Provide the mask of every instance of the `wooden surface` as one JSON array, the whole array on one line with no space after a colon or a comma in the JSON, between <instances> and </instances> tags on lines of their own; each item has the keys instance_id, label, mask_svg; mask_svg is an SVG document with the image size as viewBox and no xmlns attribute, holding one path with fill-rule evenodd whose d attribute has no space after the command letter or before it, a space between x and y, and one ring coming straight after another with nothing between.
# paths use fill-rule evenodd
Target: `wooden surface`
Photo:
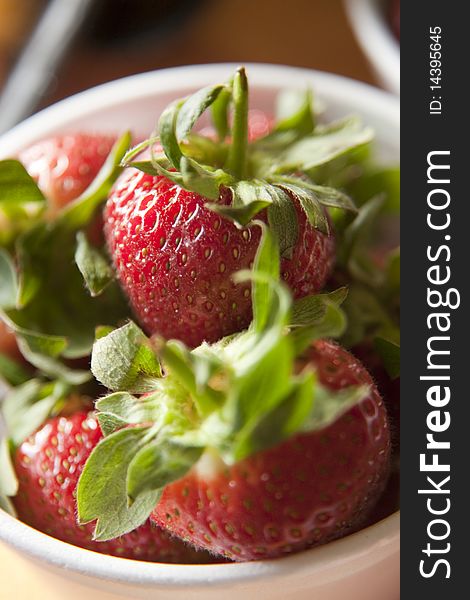
<instances>
[{"instance_id":1,"label":"wooden surface","mask_svg":"<svg viewBox=\"0 0 470 600\"><path fill-rule=\"evenodd\" d=\"M153 69L185 64L230 61L239 62L269 62L308 67L342 74L374 84L373 75L361 53L350 29L340 0L212 0L205 3L181 26L174 26L172 33L160 39L137 46L118 49L94 48L78 39L58 74L53 88L43 102L45 105L91 86L123 76ZM74 582L67 582L65 589L61 580L33 564L0 543L0 600L83 600L112 600L113 595L86 590ZM5 74L4 62L0 45L0 84ZM20 7L24 0L15 0L16 6ZM21 29L15 17L15 26Z\"/></svg>"},{"instance_id":2,"label":"wooden surface","mask_svg":"<svg viewBox=\"0 0 470 600\"><path fill-rule=\"evenodd\" d=\"M0 543L0 600L123 600L121 596L93 590L68 579L64 579L45 569Z\"/></svg>"}]
</instances>

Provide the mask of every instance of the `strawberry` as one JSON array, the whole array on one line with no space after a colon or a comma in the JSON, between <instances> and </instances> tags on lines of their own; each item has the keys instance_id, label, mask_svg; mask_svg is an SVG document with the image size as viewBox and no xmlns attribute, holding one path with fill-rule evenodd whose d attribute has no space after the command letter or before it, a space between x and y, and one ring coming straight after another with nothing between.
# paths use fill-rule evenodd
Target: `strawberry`
<instances>
[{"instance_id":1,"label":"strawberry","mask_svg":"<svg viewBox=\"0 0 470 600\"><path fill-rule=\"evenodd\" d=\"M296 298L312 294L322 288L334 262L334 238L326 205L355 211L351 201L340 192L316 184L307 172L317 164L323 164L367 139L369 132L356 128L345 135L341 125L315 128L310 96L303 97L297 111L278 121L268 134L270 119L255 112L248 121L248 87L244 69L239 69L230 83L202 89L187 99L175 102L162 112L159 123L160 138L154 136L128 153L122 163L137 169L126 169L111 192L105 210L105 236L117 275L137 317L149 334L157 333L167 338L178 338L194 348L203 341L212 342L246 327L251 319L249 282L241 285L233 283L234 272L251 268L260 238L259 229L252 224L254 218L268 223L279 237L282 256L281 273ZM191 131L197 120L210 105L218 138ZM233 106L233 119L228 118L227 108L230 102ZM151 161L141 152L151 147Z\"/></svg>"},{"instance_id":2,"label":"strawberry","mask_svg":"<svg viewBox=\"0 0 470 600\"><path fill-rule=\"evenodd\" d=\"M269 134L273 128L274 124L274 119L265 112L258 109L250 109L248 112L248 140L253 141L263 137ZM215 138L215 132L213 127L208 126L203 128L199 132L199 134L210 138Z\"/></svg>"},{"instance_id":3,"label":"strawberry","mask_svg":"<svg viewBox=\"0 0 470 600\"><path fill-rule=\"evenodd\" d=\"M54 136L38 142L20 152L19 159L24 165L29 173L37 182L39 187L49 201L50 212L54 213L67 204L81 195L94 179L103 165L117 137L110 135L79 133Z\"/></svg>"},{"instance_id":4,"label":"strawberry","mask_svg":"<svg viewBox=\"0 0 470 600\"><path fill-rule=\"evenodd\" d=\"M75 488L80 474L90 453L102 437L101 431L95 416L82 410L69 416L54 417L48 420L32 435L18 447L14 456L14 464L19 482L19 490L14 502L18 515L24 522L41 531L66 542L97 552L133 559L169 562L202 562L204 555L196 553L181 542L174 539L150 522L146 522L134 531L112 541L101 543L93 541L93 529L91 525L79 526L76 520Z\"/></svg>"},{"instance_id":5,"label":"strawberry","mask_svg":"<svg viewBox=\"0 0 470 600\"><path fill-rule=\"evenodd\" d=\"M345 290L311 296L293 304L287 286L278 280L280 257L276 239L265 225L251 275L254 320L248 331L190 350L179 341L149 340L133 322L96 340L90 368L99 382L116 392L99 400L96 406L105 437L89 457L77 488L78 515L81 522L99 521L101 540L112 536L101 533L112 526L116 517L93 492L96 487L118 490L112 503L121 507L118 518L138 525L149 513L153 521L196 547L239 561L279 556L340 537L362 526L385 487L390 465L390 434L385 406L369 374L359 361L335 343L318 338L342 334L345 318L338 305L345 299ZM126 532L122 527L113 530L113 536ZM116 459L117 449L125 448ZM147 392L138 398L131 394ZM141 509L132 508L139 502Z\"/></svg>"},{"instance_id":6,"label":"strawberry","mask_svg":"<svg viewBox=\"0 0 470 600\"><path fill-rule=\"evenodd\" d=\"M338 390L351 385L366 384L371 388L368 396L327 428L311 433L298 435L273 448L267 449L231 466L199 463L185 477L167 486L160 501L151 516L152 520L169 531L199 547L238 560L250 560L277 556L332 540L358 528L364 521L383 489L387 478L390 446L386 411L379 394L365 368L348 352L331 342L317 341L307 353L306 363L315 365L320 382L331 389Z\"/></svg>"},{"instance_id":7,"label":"strawberry","mask_svg":"<svg viewBox=\"0 0 470 600\"><path fill-rule=\"evenodd\" d=\"M19 359L21 356L16 341L15 335L7 325L0 319L0 354L4 354L14 359Z\"/></svg>"},{"instance_id":8,"label":"strawberry","mask_svg":"<svg viewBox=\"0 0 470 600\"><path fill-rule=\"evenodd\" d=\"M233 274L238 270L251 268L260 238L259 227L238 228L232 221L217 214L205 206L207 200L200 195L180 188L164 176L154 176L132 169L123 174L111 193L105 211L105 233L111 255L120 281L140 322L149 333L158 333L166 338L178 338L194 348L203 341L213 342L229 334L246 328L251 320L251 304L249 284L240 285L233 282ZM334 249L333 237L324 234L310 226L303 211L295 204L299 230L298 241L289 259L283 259L281 266L283 277L297 297L310 294L321 289L333 263ZM229 190L222 190L219 202L228 205L230 201ZM259 217L266 221L266 215L262 213Z\"/></svg>"}]
</instances>

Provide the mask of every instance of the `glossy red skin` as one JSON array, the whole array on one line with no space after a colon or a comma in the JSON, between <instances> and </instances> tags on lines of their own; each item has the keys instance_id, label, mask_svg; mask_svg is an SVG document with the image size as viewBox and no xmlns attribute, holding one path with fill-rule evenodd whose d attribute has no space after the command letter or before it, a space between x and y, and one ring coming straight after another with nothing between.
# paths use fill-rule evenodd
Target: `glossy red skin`
<instances>
[{"instance_id":1,"label":"glossy red skin","mask_svg":"<svg viewBox=\"0 0 470 600\"><path fill-rule=\"evenodd\" d=\"M247 283L235 285L232 280L234 272L252 267L260 237L260 226L239 229L231 222L205 207L206 199L197 194L183 190L164 177L154 177L129 168L121 176L111 193L105 209L105 235L118 277L142 326L150 334L158 333L165 338L178 338L193 348L203 341L212 342L247 327L252 318L250 287ZM282 276L292 290L295 298L311 294L321 289L331 269L334 257L334 238L319 232L309 225L303 212L296 204L299 226L299 237L291 259L283 259L281 265ZM229 190L223 190L219 201L228 204L230 200Z\"/></svg>"},{"instance_id":2,"label":"glossy red skin","mask_svg":"<svg viewBox=\"0 0 470 600\"><path fill-rule=\"evenodd\" d=\"M19 155L19 159L24 165L31 176L37 181L38 185L50 203L50 211L54 212L78 197L92 182L103 165L116 139L114 135L102 135L82 133L73 133L49 138L42 140L22 151Z\"/></svg>"},{"instance_id":3,"label":"glossy red skin","mask_svg":"<svg viewBox=\"0 0 470 600\"><path fill-rule=\"evenodd\" d=\"M149 521L134 531L114 540L106 542L92 541L94 523L78 526L76 519L76 503L74 495L79 476L90 453L102 436L98 423L92 413L78 412L71 416L49 419L39 430L20 446L15 455L14 462L19 481L19 491L14 501L19 518L33 527L56 538L93 551L131 559L177 563L207 562L207 555L196 552L180 541L173 538Z\"/></svg>"},{"instance_id":4,"label":"glossy red skin","mask_svg":"<svg viewBox=\"0 0 470 600\"><path fill-rule=\"evenodd\" d=\"M194 468L187 476L165 488L161 500L151 515L153 521L196 546L238 561L277 557L330 541L357 529L364 523L384 489L389 472L390 440L386 410L378 392L365 368L347 351L330 342L318 341L310 350L306 362L313 362L324 385L336 390L353 385L368 384L371 391L367 398L351 409L330 426L318 432L298 435L276 447L258 453L222 471L212 479L204 480Z\"/></svg>"}]
</instances>

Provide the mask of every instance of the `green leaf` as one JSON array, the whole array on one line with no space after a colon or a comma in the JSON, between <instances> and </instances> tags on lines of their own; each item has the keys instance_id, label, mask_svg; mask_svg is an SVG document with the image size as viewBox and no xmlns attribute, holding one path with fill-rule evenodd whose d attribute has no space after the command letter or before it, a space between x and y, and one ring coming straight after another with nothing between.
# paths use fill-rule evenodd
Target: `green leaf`
<instances>
[{"instance_id":1,"label":"green leaf","mask_svg":"<svg viewBox=\"0 0 470 600\"><path fill-rule=\"evenodd\" d=\"M117 283L110 284L99 298L93 299L84 288L82 276L74 263L74 256L76 229L86 226L93 216L99 204L104 201L111 185L120 170L119 163L129 143L129 134L125 134L116 144L96 179L80 198L65 207L54 222L35 224L17 240L17 254L19 282L15 307L4 311L9 324L24 341L23 348L28 359L54 376L61 376L59 372L71 374L60 362L60 357L73 358L88 355L93 344L95 327L99 324L114 324L128 315L128 308Z\"/></svg>"},{"instance_id":2,"label":"green leaf","mask_svg":"<svg viewBox=\"0 0 470 600\"><path fill-rule=\"evenodd\" d=\"M294 131L302 135L306 135L313 132L315 124L313 109L313 99L311 90L302 91L296 90L285 90L278 95L276 110L277 122L273 132L285 131L287 130Z\"/></svg>"},{"instance_id":3,"label":"green leaf","mask_svg":"<svg viewBox=\"0 0 470 600\"><path fill-rule=\"evenodd\" d=\"M268 190L272 198L272 203L268 208L268 221L270 227L277 237L281 258L291 259L292 257L294 248L298 240L299 231L297 213L289 195L281 188L273 186L269 186Z\"/></svg>"},{"instance_id":4,"label":"green leaf","mask_svg":"<svg viewBox=\"0 0 470 600\"><path fill-rule=\"evenodd\" d=\"M99 541L104 541L121 536L135 529L145 522L158 501L160 492L153 490L141 493L129 507L126 487L127 471L133 459L145 444L145 439L149 432L149 428L141 427L120 430L103 439L93 450L80 477L77 488L77 497L78 519L81 524L97 520L94 538Z\"/></svg>"},{"instance_id":5,"label":"green leaf","mask_svg":"<svg viewBox=\"0 0 470 600\"><path fill-rule=\"evenodd\" d=\"M233 220L241 226L247 225L258 212L270 205L273 201L273 196L271 186L267 185L263 182L255 181L242 181L244 180L233 183L229 187L232 193L232 202L230 205L216 204L208 204L209 208Z\"/></svg>"},{"instance_id":6,"label":"green leaf","mask_svg":"<svg viewBox=\"0 0 470 600\"><path fill-rule=\"evenodd\" d=\"M291 320L291 334L297 353L301 353L310 346L314 340L325 338L338 338L344 334L347 323L346 316L340 306L346 299L348 292L347 288L343 287L329 293L319 294L305 297L295 301L293 305Z\"/></svg>"},{"instance_id":7,"label":"green leaf","mask_svg":"<svg viewBox=\"0 0 470 600\"><path fill-rule=\"evenodd\" d=\"M262 236L257 251L254 264L253 271L258 276L254 280L252 286L253 324L256 331L260 332L264 330L272 319L272 307L274 303L275 291L273 288L272 281L279 281L280 273L280 259L277 241L270 231L265 225L260 223L262 230Z\"/></svg>"},{"instance_id":8,"label":"green leaf","mask_svg":"<svg viewBox=\"0 0 470 600\"><path fill-rule=\"evenodd\" d=\"M156 422L160 419L165 408L158 395L145 396L140 398L135 397L126 392L116 392L98 400L94 406L99 412L98 418L104 435L106 436L118 429L131 425L136 425L149 422Z\"/></svg>"},{"instance_id":9,"label":"green leaf","mask_svg":"<svg viewBox=\"0 0 470 600\"><path fill-rule=\"evenodd\" d=\"M361 207L356 217L349 226L344 233L344 238L342 241L341 249L343 261L349 260L368 243L371 231L375 224L379 214L383 206L384 200L383 196L377 196L372 199Z\"/></svg>"},{"instance_id":10,"label":"green leaf","mask_svg":"<svg viewBox=\"0 0 470 600\"><path fill-rule=\"evenodd\" d=\"M197 133L193 132L188 134L186 138L181 144L184 155L197 161L199 165L206 165L215 170L223 165L226 159L228 148L226 144L222 144L212 139Z\"/></svg>"},{"instance_id":11,"label":"green leaf","mask_svg":"<svg viewBox=\"0 0 470 600\"><path fill-rule=\"evenodd\" d=\"M358 211L351 198L340 190L325 186L308 185L309 189L314 192L320 203L324 206L345 210L356 214Z\"/></svg>"},{"instance_id":12,"label":"green leaf","mask_svg":"<svg viewBox=\"0 0 470 600\"><path fill-rule=\"evenodd\" d=\"M44 196L33 179L28 173L23 165L19 161L12 159L0 160L0 206L3 207L7 205L30 205L28 204L38 205L36 210L44 208L45 202Z\"/></svg>"},{"instance_id":13,"label":"green leaf","mask_svg":"<svg viewBox=\"0 0 470 600\"><path fill-rule=\"evenodd\" d=\"M9 439L4 436L0 441L0 495L12 497L16 495L18 490L18 482L11 458Z\"/></svg>"},{"instance_id":14,"label":"green leaf","mask_svg":"<svg viewBox=\"0 0 470 600\"><path fill-rule=\"evenodd\" d=\"M202 452L201 448L195 448L179 446L165 439L155 441L142 448L134 457L129 466L127 474L127 494L132 499L138 498L142 493L160 490L170 483L184 476L200 457Z\"/></svg>"},{"instance_id":15,"label":"green leaf","mask_svg":"<svg viewBox=\"0 0 470 600\"><path fill-rule=\"evenodd\" d=\"M152 157L150 161L134 161L129 163L128 166L142 171L153 176L163 176L183 188L183 177L179 171L171 170L171 164L165 156L163 156L152 154Z\"/></svg>"},{"instance_id":16,"label":"green leaf","mask_svg":"<svg viewBox=\"0 0 470 600\"><path fill-rule=\"evenodd\" d=\"M343 305L343 309L347 316L347 328L341 340L341 344L347 347L351 347L356 345L362 341L367 336L369 332L391 325L390 318L385 308L380 301L375 291L360 283L353 283L349 288L348 296Z\"/></svg>"},{"instance_id":17,"label":"green leaf","mask_svg":"<svg viewBox=\"0 0 470 600\"><path fill-rule=\"evenodd\" d=\"M46 344L53 344L62 342L61 338L56 338L38 335L22 330L16 330L18 347L26 360L48 377L60 379L66 383L73 385L80 385L88 381L92 378L91 372L86 370L70 368L59 359L48 353Z\"/></svg>"},{"instance_id":18,"label":"green leaf","mask_svg":"<svg viewBox=\"0 0 470 600\"><path fill-rule=\"evenodd\" d=\"M44 351L44 348L33 348L31 344L31 336L36 337L43 345L44 340L53 340L56 345L54 352L48 351L49 355L75 358L89 354L94 340L94 331L97 325L114 325L128 315L129 310L117 282L112 282L98 298L92 298L83 284L83 278L74 261L75 241L75 232L61 227L60 223L56 222L52 224L39 224L35 226L18 240L18 255L20 282L16 309L10 309L5 312L11 326L27 340L32 350Z\"/></svg>"},{"instance_id":19,"label":"green leaf","mask_svg":"<svg viewBox=\"0 0 470 600\"><path fill-rule=\"evenodd\" d=\"M0 160L0 245L8 245L12 243L17 235L29 228L43 214L46 207L46 200L36 184L19 161L12 159Z\"/></svg>"},{"instance_id":20,"label":"green leaf","mask_svg":"<svg viewBox=\"0 0 470 600\"><path fill-rule=\"evenodd\" d=\"M18 490L18 482L11 458L9 440L5 437L0 440L0 509L2 509L13 516L17 516L13 505L9 498L15 496Z\"/></svg>"},{"instance_id":21,"label":"green leaf","mask_svg":"<svg viewBox=\"0 0 470 600\"><path fill-rule=\"evenodd\" d=\"M33 331L23 328L18 324L22 322L22 313L19 311L8 311L3 317L8 326L14 331L19 349L25 358L33 365L50 376L60 378L70 383L79 384L89 379L91 375L89 372L71 369L67 367L56 358L67 348L67 342L65 338L60 336L51 336L44 334L39 334Z\"/></svg>"},{"instance_id":22,"label":"green leaf","mask_svg":"<svg viewBox=\"0 0 470 600\"><path fill-rule=\"evenodd\" d=\"M385 196L384 211L391 214L399 214L400 210L400 171L399 167L393 166L382 166L374 164L365 164L358 174L348 185L348 191L360 207L374 197L381 195Z\"/></svg>"},{"instance_id":23,"label":"green leaf","mask_svg":"<svg viewBox=\"0 0 470 600\"><path fill-rule=\"evenodd\" d=\"M46 255L49 242L47 231L47 226L43 223L39 223L19 238L16 245L18 268L19 273L17 295L15 306L20 309L27 305L36 295L41 287L41 275L35 264L35 255Z\"/></svg>"},{"instance_id":24,"label":"green leaf","mask_svg":"<svg viewBox=\"0 0 470 600\"><path fill-rule=\"evenodd\" d=\"M65 338L58 336L49 336L33 332L16 326L13 322L6 318L6 323L14 329L18 346L22 354L26 359L30 363L44 373L51 377L61 379L70 384L78 385L87 381L91 378L91 372L70 368L63 364L58 358L66 347L66 342Z\"/></svg>"},{"instance_id":25,"label":"green leaf","mask_svg":"<svg viewBox=\"0 0 470 600\"><path fill-rule=\"evenodd\" d=\"M347 152L371 141L374 132L369 128L363 128L358 120L348 120L336 129L323 131L316 129L313 135L303 138L289 146L282 154L279 159L279 166L276 172L289 172L297 170L307 171L312 168L329 162Z\"/></svg>"},{"instance_id":26,"label":"green leaf","mask_svg":"<svg viewBox=\"0 0 470 600\"><path fill-rule=\"evenodd\" d=\"M392 380L400 376L400 346L398 342L384 337L375 337L374 344L376 350L380 356L387 372Z\"/></svg>"},{"instance_id":27,"label":"green leaf","mask_svg":"<svg viewBox=\"0 0 470 600\"><path fill-rule=\"evenodd\" d=\"M240 226L245 226L262 210L268 206L268 218L270 226L277 235L282 257L289 257L298 238L298 224L296 211L289 196L282 189L265 182L255 180L245 181L225 182L232 192L232 201L231 205L217 204L207 204L209 208L236 222Z\"/></svg>"},{"instance_id":28,"label":"green leaf","mask_svg":"<svg viewBox=\"0 0 470 600\"><path fill-rule=\"evenodd\" d=\"M100 338L94 343L91 364L91 368L94 375L103 385L114 391L126 391L138 393L143 393L152 389L156 379L161 377L161 368L158 360L154 353L149 340L138 326L131 322L113 331L104 337Z\"/></svg>"},{"instance_id":29,"label":"green leaf","mask_svg":"<svg viewBox=\"0 0 470 600\"><path fill-rule=\"evenodd\" d=\"M176 139L180 142L187 136L200 116L205 112L205 110L215 102L222 90L227 90L226 85L221 84L202 88L185 100L177 114L176 123Z\"/></svg>"},{"instance_id":30,"label":"green leaf","mask_svg":"<svg viewBox=\"0 0 470 600\"><path fill-rule=\"evenodd\" d=\"M265 136L252 142L252 147L256 152L258 160L265 154L264 158L270 167L278 162L279 155L296 141L311 134L314 129L315 118L312 107L312 94L310 90L303 91L295 90L287 90L280 93L277 99L277 105L276 109L277 117L277 122L272 131Z\"/></svg>"},{"instance_id":31,"label":"green leaf","mask_svg":"<svg viewBox=\"0 0 470 600\"><path fill-rule=\"evenodd\" d=\"M322 315L316 321L312 319L310 323L293 329L291 335L297 353L307 349L314 340L325 338L340 338L345 332L347 325L347 320L344 311L333 303L326 303Z\"/></svg>"},{"instance_id":32,"label":"green leaf","mask_svg":"<svg viewBox=\"0 0 470 600\"><path fill-rule=\"evenodd\" d=\"M105 201L114 182L122 170L120 163L129 147L131 140L131 136L130 132L126 132L116 141L111 151L101 169L96 177L87 189L75 200L64 207L59 214L57 218L58 227L64 229L76 231L85 227L91 220L96 212L97 208Z\"/></svg>"},{"instance_id":33,"label":"green leaf","mask_svg":"<svg viewBox=\"0 0 470 600\"><path fill-rule=\"evenodd\" d=\"M232 463L241 459L246 431L250 432L258 421L260 416L274 409L289 392L291 386L290 377L294 358L292 344L287 336L280 337L274 328L270 328L253 343L251 347L237 358L236 371L236 377L230 382L230 392L227 404L224 408L222 415L223 420L231 424L237 435L231 444L222 445L223 455L226 461Z\"/></svg>"},{"instance_id":34,"label":"green leaf","mask_svg":"<svg viewBox=\"0 0 470 600\"><path fill-rule=\"evenodd\" d=\"M200 166L197 162L190 158L183 156L180 161L182 183L182 187L195 192L211 200L218 200L220 194L219 190L220 186L232 184L233 178L222 170L211 171ZM212 208L213 204L208 204L209 208Z\"/></svg>"},{"instance_id":35,"label":"green leaf","mask_svg":"<svg viewBox=\"0 0 470 600\"><path fill-rule=\"evenodd\" d=\"M77 245L75 253L75 261L85 281L87 287L93 297L101 294L114 277L113 271L108 262L98 250L90 245L84 233L80 231L77 235Z\"/></svg>"},{"instance_id":36,"label":"green leaf","mask_svg":"<svg viewBox=\"0 0 470 600\"><path fill-rule=\"evenodd\" d=\"M278 187L291 194L297 200L304 211L311 226L326 234L329 234L329 226L327 217L325 212L321 205L316 193L309 189L288 183L281 184L278 184Z\"/></svg>"},{"instance_id":37,"label":"green leaf","mask_svg":"<svg viewBox=\"0 0 470 600\"><path fill-rule=\"evenodd\" d=\"M364 400L369 395L370 391L369 386L353 386L336 391L333 391L323 386L318 385L315 389L315 393L312 411L307 419L303 424L301 430L306 432L319 430L324 428L331 424L351 408Z\"/></svg>"},{"instance_id":38,"label":"green leaf","mask_svg":"<svg viewBox=\"0 0 470 600\"><path fill-rule=\"evenodd\" d=\"M34 353L41 354L51 357L55 357L59 356L66 346L66 340L60 336L52 336L37 334L21 328L17 328L16 333L23 341L27 343L29 350Z\"/></svg>"},{"instance_id":39,"label":"green leaf","mask_svg":"<svg viewBox=\"0 0 470 600\"><path fill-rule=\"evenodd\" d=\"M13 262L9 254L0 247L0 308L11 308L15 306L18 292L18 286L16 272Z\"/></svg>"},{"instance_id":40,"label":"green leaf","mask_svg":"<svg viewBox=\"0 0 470 600\"><path fill-rule=\"evenodd\" d=\"M313 402L314 392L314 375L309 373L307 377L301 378L292 385L290 390L283 397L281 401L273 406L271 410L257 413L248 425L243 429L237 437L237 444L235 453L237 460L241 460L255 453L277 445L297 433L310 413Z\"/></svg>"},{"instance_id":41,"label":"green leaf","mask_svg":"<svg viewBox=\"0 0 470 600\"><path fill-rule=\"evenodd\" d=\"M26 382L30 377L30 375L23 366L4 354L0 354L0 379L12 386L16 386Z\"/></svg>"},{"instance_id":42,"label":"green leaf","mask_svg":"<svg viewBox=\"0 0 470 600\"><path fill-rule=\"evenodd\" d=\"M12 516L16 518L17 514L14 506L9 497L5 496L0 493L0 509L4 511Z\"/></svg>"},{"instance_id":43,"label":"green leaf","mask_svg":"<svg viewBox=\"0 0 470 600\"><path fill-rule=\"evenodd\" d=\"M128 149L121 160L120 167L127 167L131 165L134 158L139 155L143 153L143 151L156 145L159 146L160 142L159 136L151 136L151 137Z\"/></svg>"},{"instance_id":44,"label":"green leaf","mask_svg":"<svg viewBox=\"0 0 470 600\"><path fill-rule=\"evenodd\" d=\"M175 375L180 385L191 395L196 409L201 416L206 415L215 409L220 405L220 395L217 391L212 389L207 385L209 379L219 367L219 361L210 353L203 353L199 354L190 352L183 343L176 340L171 340L164 345L162 353L165 365L165 370L170 372Z\"/></svg>"},{"instance_id":45,"label":"green leaf","mask_svg":"<svg viewBox=\"0 0 470 600\"><path fill-rule=\"evenodd\" d=\"M158 124L158 129L161 142L164 151L171 164L175 169L179 170L180 166L180 161L183 155L176 135L176 125L179 112L185 100L177 100L164 109L160 117Z\"/></svg>"},{"instance_id":46,"label":"green leaf","mask_svg":"<svg viewBox=\"0 0 470 600\"><path fill-rule=\"evenodd\" d=\"M352 199L345 193L340 190L326 186L314 184L304 177L284 176L274 178L274 182L282 184L283 183L292 184L298 187L307 189L313 193L320 204L333 208L336 208L348 211L356 214L358 211Z\"/></svg>"},{"instance_id":47,"label":"green leaf","mask_svg":"<svg viewBox=\"0 0 470 600\"><path fill-rule=\"evenodd\" d=\"M96 327L95 332L95 340L100 339L98 338L104 337L113 331L114 331L114 327L110 326L104 326L100 325Z\"/></svg>"},{"instance_id":48,"label":"green leaf","mask_svg":"<svg viewBox=\"0 0 470 600\"><path fill-rule=\"evenodd\" d=\"M69 386L62 381L44 383L37 379L31 379L25 383L10 390L4 399L2 410L9 436L14 444L18 446L26 439L46 420L53 410L64 402L70 390Z\"/></svg>"},{"instance_id":49,"label":"green leaf","mask_svg":"<svg viewBox=\"0 0 470 600\"><path fill-rule=\"evenodd\" d=\"M291 320L291 327L298 327L316 325L324 318L328 305L332 304L339 307L344 301L348 294L348 289L344 286L332 292L307 296L296 300L293 304Z\"/></svg>"},{"instance_id":50,"label":"green leaf","mask_svg":"<svg viewBox=\"0 0 470 600\"><path fill-rule=\"evenodd\" d=\"M227 88L223 88L211 106L212 119L220 142L224 141L228 134L229 130L228 110L231 99L231 91Z\"/></svg>"}]
</instances>

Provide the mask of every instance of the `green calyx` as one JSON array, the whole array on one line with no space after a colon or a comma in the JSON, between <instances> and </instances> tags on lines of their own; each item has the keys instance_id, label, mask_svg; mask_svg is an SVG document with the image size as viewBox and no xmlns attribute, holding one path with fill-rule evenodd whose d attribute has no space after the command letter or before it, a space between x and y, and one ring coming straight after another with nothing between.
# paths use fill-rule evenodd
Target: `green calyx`
<instances>
[{"instance_id":1,"label":"green calyx","mask_svg":"<svg viewBox=\"0 0 470 600\"><path fill-rule=\"evenodd\" d=\"M70 368L63 360L87 356L91 351L97 324L114 326L128 315L128 306L113 275L112 270L100 248L92 246L88 240L88 232L112 185L122 169L119 165L130 144L130 134L126 133L117 141L104 165L88 189L77 199L63 208L53 220L46 219L44 213L45 199L20 162L13 160L0 161L0 210L8 210L11 215L29 214L30 219L17 221L21 228L8 229L10 245L0 249L0 317L15 334L21 351L27 360L48 376L61 379L73 384L81 384L92 376L89 371Z\"/></svg>"},{"instance_id":2,"label":"green calyx","mask_svg":"<svg viewBox=\"0 0 470 600\"><path fill-rule=\"evenodd\" d=\"M288 258L298 236L297 218L292 199L297 201L313 227L325 233L330 230L325 208L334 207L354 213L356 209L353 202L344 192L318 183L310 174L315 168L330 163L339 157L367 144L372 139L372 130L363 127L357 119L348 119L325 126L317 125L313 111L311 92L288 94L280 98L277 122L269 134L254 141L248 140L248 81L244 68L239 68L229 82L204 88L187 98L175 101L163 111L153 136L127 153L123 159L123 166L132 166L152 175L163 175L182 187L206 197L208 207L230 219L240 226L245 226L262 210L267 209L270 226L279 237L281 256ZM216 139L192 131L198 119L210 108ZM229 205L218 203L221 187L230 189L232 200ZM150 160L138 160L138 156L146 148L150 148ZM157 152L157 143L161 149Z\"/></svg>"},{"instance_id":3,"label":"green calyx","mask_svg":"<svg viewBox=\"0 0 470 600\"><path fill-rule=\"evenodd\" d=\"M343 307L347 317L347 325L340 342L347 347L354 347L366 342L377 355L392 380L400 376L400 247L395 247L390 250L382 250L375 258L372 250L377 244L377 233L383 226L383 217L390 209L390 204L384 194L373 196L360 207L357 217L343 228L338 238L336 271L334 277L338 283L347 282L349 292Z\"/></svg>"},{"instance_id":4,"label":"green calyx","mask_svg":"<svg viewBox=\"0 0 470 600\"><path fill-rule=\"evenodd\" d=\"M96 402L98 417L105 437L92 452L81 476L77 490L78 515L81 523L97 520L96 539L104 540L124 534L142 523L154 507L164 487L187 473L205 452L216 453L225 464L233 464L299 433L321 429L367 395L368 387L354 387L334 392L320 384L312 366L298 372L297 359L315 339L342 335L345 325L344 316L339 306L347 296L344 288L331 293L320 294L293 304L289 291L279 280L279 248L276 238L263 223L263 233L253 271L236 273L237 280L251 279L254 310L253 323L247 331L231 336L211 345L205 343L191 351L180 342L149 338L134 324L130 323L99 338L95 344L92 356L92 369L94 376L114 392Z\"/></svg>"}]
</instances>

